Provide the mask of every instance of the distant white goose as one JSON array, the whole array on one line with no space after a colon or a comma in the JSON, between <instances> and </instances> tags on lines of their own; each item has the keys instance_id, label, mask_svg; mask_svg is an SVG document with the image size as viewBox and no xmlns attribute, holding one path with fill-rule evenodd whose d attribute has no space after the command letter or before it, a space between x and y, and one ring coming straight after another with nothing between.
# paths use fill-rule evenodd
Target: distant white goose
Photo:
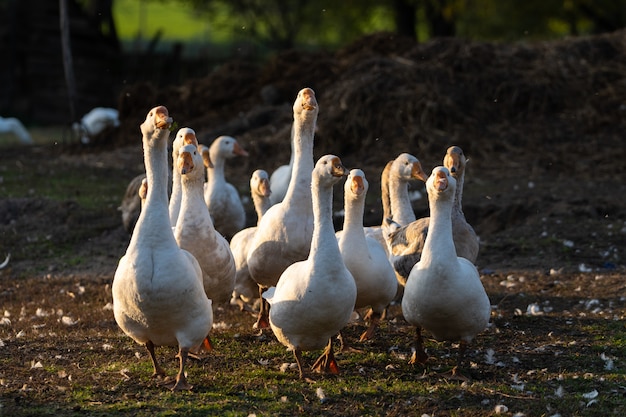
<instances>
[{"instance_id":1,"label":"distant white goose","mask_svg":"<svg viewBox=\"0 0 626 417\"><path fill-rule=\"evenodd\" d=\"M214 228L210 214L204 200L204 181L205 177L204 162L196 146L192 143L179 148L178 157L175 167L181 177L182 193L180 212L174 233L177 242L180 247L190 252L197 260L203 272L203 282L206 295L216 304L221 304L229 301L234 287L235 277L235 262L227 240Z\"/></svg>"},{"instance_id":2,"label":"distant white goose","mask_svg":"<svg viewBox=\"0 0 626 417\"><path fill-rule=\"evenodd\" d=\"M460 342L457 365L452 372L453 377L464 378L459 371L467 345L481 332L487 327L490 315L490 302L482 283L478 272L473 263L457 255L452 235L452 223L451 218L457 184L446 167L436 167L426 183L430 209L430 224L421 258L411 271L405 286L402 302L402 309L405 319L416 327L415 350L410 362L424 364L427 358L421 333L422 329L430 331L437 340Z\"/></svg>"},{"instance_id":3,"label":"distant white goose","mask_svg":"<svg viewBox=\"0 0 626 417\"><path fill-rule=\"evenodd\" d=\"M443 164L457 181L456 195L452 212L452 229L455 246L458 256L463 257L475 263L479 249L479 239L471 225L466 220L462 208L462 194L467 160L461 148L457 146L451 146L447 150L443 160ZM419 261L429 227L429 217L425 217L403 226L392 232L388 235L388 245L390 249L390 260L398 274L406 278L415 264Z\"/></svg>"},{"instance_id":4,"label":"distant white goose","mask_svg":"<svg viewBox=\"0 0 626 417\"><path fill-rule=\"evenodd\" d=\"M228 240L237 232L245 226L245 210L238 192L234 186L226 181L224 171L226 160L238 156L247 156L248 154L239 144L236 139L229 136L220 136L210 145L210 158L214 167L208 170L208 180L205 189L205 200L214 223L216 229Z\"/></svg>"},{"instance_id":5,"label":"distant white goose","mask_svg":"<svg viewBox=\"0 0 626 417\"><path fill-rule=\"evenodd\" d=\"M167 188L168 176L167 143L172 120L165 107L159 106L150 110L141 126L148 188L144 207L135 226L126 254L120 259L112 284L112 291L115 320L123 331L137 342L146 346L152 361L155 376L164 376L165 372L156 359L155 346L179 346L180 365L175 383L170 387L174 390L192 389L185 376L185 367L189 351L198 349L206 342L213 320L211 300L207 298L202 283L202 272L196 259L188 252L179 248L173 235L169 220Z\"/></svg>"},{"instance_id":6,"label":"distant white goose","mask_svg":"<svg viewBox=\"0 0 626 417\"><path fill-rule=\"evenodd\" d=\"M311 199L311 176L314 165L313 158L313 147L315 127L319 110L314 91L308 87L299 91L293 106L293 125L294 162L292 175L287 193L283 201L270 207L259 223L247 259L250 274L262 290L276 285L280 276L289 265L307 258L310 250L313 231L313 213ZM264 328L268 326L266 302L262 302L256 327Z\"/></svg>"},{"instance_id":7,"label":"distant white goose","mask_svg":"<svg viewBox=\"0 0 626 417\"><path fill-rule=\"evenodd\" d=\"M192 128L184 127L179 129L173 142L172 149L172 165L173 169L172 176L172 189L169 204L169 216L172 227L175 227L179 215L181 204L182 195L181 176L180 172L176 167L179 154L179 150L183 145L192 144L197 147L198 143L195 131Z\"/></svg>"},{"instance_id":8,"label":"distant white goose","mask_svg":"<svg viewBox=\"0 0 626 417\"><path fill-rule=\"evenodd\" d=\"M326 345L326 350L313 367L315 370L337 373L338 369L332 349L332 339L348 322L354 307L357 292L354 279L344 264L335 236L332 218L332 187L345 175L346 171L339 158L333 155L326 155L319 159L313 171L311 188L313 201L314 229L309 256L306 260L294 263L283 272L269 301L271 305L269 316L271 327L278 340L294 353L299 370L300 378L304 377L301 352L320 349Z\"/></svg>"},{"instance_id":9,"label":"distant white goose","mask_svg":"<svg viewBox=\"0 0 626 417\"><path fill-rule=\"evenodd\" d=\"M270 180L270 186L272 190L272 194L270 198L271 204L275 204L281 202L284 198L288 190L293 168L295 156L293 138L294 130L292 126L290 137L290 145L291 151L289 164L280 166L271 174Z\"/></svg>"},{"instance_id":10,"label":"distant white goose","mask_svg":"<svg viewBox=\"0 0 626 417\"><path fill-rule=\"evenodd\" d=\"M80 139L83 144L88 144L91 140L104 131L109 128L117 128L120 124L119 117L119 113L117 109L104 107L96 107L91 110L82 117L80 123L76 122L72 126L73 131L80 136Z\"/></svg>"},{"instance_id":11,"label":"distant white goose","mask_svg":"<svg viewBox=\"0 0 626 417\"><path fill-rule=\"evenodd\" d=\"M382 313L395 296L398 289L398 283L383 246L375 239L371 237L366 237L363 225L365 199L369 186L362 169L352 169L344 185L344 201L345 215L343 229L339 239L339 247L344 263L355 279L357 290L355 309L371 306L371 310L368 316L370 320L370 326L361 336L360 341L368 340L373 337Z\"/></svg>"},{"instance_id":12,"label":"distant white goose","mask_svg":"<svg viewBox=\"0 0 626 417\"><path fill-rule=\"evenodd\" d=\"M235 262L236 269L235 286L231 303L237 304L243 309L246 303L250 303L254 299L259 297L259 290L258 285L250 276L247 263L247 257L248 251L257 228L253 226L244 229L235 234L230 242L230 246ZM257 216L257 225L271 205L270 199L271 195L270 181L266 171L260 169L254 171L250 180L250 189L253 202Z\"/></svg>"},{"instance_id":13,"label":"distant white goose","mask_svg":"<svg viewBox=\"0 0 626 417\"><path fill-rule=\"evenodd\" d=\"M19 139L21 143L26 144L33 144L34 142L31 136L20 120L16 118L12 117L6 118L0 117L0 133L12 133Z\"/></svg>"}]
</instances>

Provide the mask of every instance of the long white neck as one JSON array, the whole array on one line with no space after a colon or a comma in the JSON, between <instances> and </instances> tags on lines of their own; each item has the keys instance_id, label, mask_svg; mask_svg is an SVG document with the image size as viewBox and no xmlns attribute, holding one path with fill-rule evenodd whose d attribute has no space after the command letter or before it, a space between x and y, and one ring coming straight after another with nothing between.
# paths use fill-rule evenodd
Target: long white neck
<instances>
[{"instance_id":1,"label":"long white neck","mask_svg":"<svg viewBox=\"0 0 626 417\"><path fill-rule=\"evenodd\" d=\"M182 177L182 189L181 214L179 217L179 224L182 218L183 224L184 222L186 213L192 213L192 207L200 207L206 210L206 206L204 196L204 175L199 176L187 175ZM206 225L207 228L214 229L212 222Z\"/></svg>"},{"instance_id":2,"label":"long white neck","mask_svg":"<svg viewBox=\"0 0 626 417\"><path fill-rule=\"evenodd\" d=\"M294 205L311 206L311 181L312 171L314 167L313 154L313 149L315 122L309 120L304 122L300 121L294 122L293 127L293 163L291 179L284 200L289 204Z\"/></svg>"},{"instance_id":3,"label":"long white neck","mask_svg":"<svg viewBox=\"0 0 626 417\"><path fill-rule=\"evenodd\" d=\"M257 226L260 221L262 217L272 204L270 198L254 192L252 194L253 203L257 217Z\"/></svg>"},{"instance_id":4,"label":"long white neck","mask_svg":"<svg viewBox=\"0 0 626 417\"><path fill-rule=\"evenodd\" d=\"M225 182L225 175L224 171L225 167L225 158L218 155L211 155L211 159L213 164L213 168L209 168L208 183L211 185Z\"/></svg>"},{"instance_id":5,"label":"long white neck","mask_svg":"<svg viewBox=\"0 0 626 417\"><path fill-rule=\"evenodd\" d=\"M331 265L335 262L343 262L335 235L334 226L332 220L332 212L333 190L332 185L322 185L315 176L311 184L312 196L312 202L314 223L314 227L309 258L316 262L316 259L327 265Z\"/></svg>"},{"instance_id":6,"label":"long white neck","mask_svg":"<svg viewBox=\"0 0 626 417\"><path fill-rule=\"evenodd\" d=\"M452 258L456 260L456 251L452 235L452 223L451 216L453 203L453 199L445 200L443 199L438 201L434 197L429 198L430 211L430 215L428 231L420 261L420 264L431 265L438 262L442 264L449 264Z\"/></svg>"},{"instance_id":7,"label":"long white neck","mask_svg":"<svg viewBox=\"0 0 626 417\"><path fill-rule=\"evenodd\" d=\"M136 225L131 244L140 236L149 238L153 237L161 242L166 243L166 239L170 239L175 244L169 220L167 185L168 180L167 145L170 130L164 129L157 129L152 138L144 136L143 140L144 154L144 159L148 189L144 206ZM168 227L160 227L165 224Z\"/></svg>"},{"instance_id":8,"label":"long white neck","mask_svg":"<svg viewBox=\"0 0 626 417\"><path fill-rule=\"evenodd\" d=\"M416 220L414 212L412 208L408 193L408 182L403 180L397 176L390 175L389 182L389 194L391 213L393 220L401 225L406 225Z\"/></svg>"},{"instance_id":9,"label":"long white neck","mask_svg":"<svg viewBox=\"0 0 626 417\"><path fill-rule=\"evenodd\" d=\"M344 200L344 207L345 215L343 225L343 239L350 237L350 242L355 242L359 239L365 240L365 233L363 227L364 203L364 196L358 197L351 196L346 192Z\"/></svg>"},{"instance_id":10,"label":"long white neck","mask_svg":"<svg viewBox=\"0 0 626 417\"><path fill-rule=\"evenodd\" d=\"M170 222L173 227L175 226L180 212L182 194L181 177L180 173L176 170L176 162L175 160L173 165L172 180L172 190L169 203L169 212Z\"/></svg>"}]
</instances>

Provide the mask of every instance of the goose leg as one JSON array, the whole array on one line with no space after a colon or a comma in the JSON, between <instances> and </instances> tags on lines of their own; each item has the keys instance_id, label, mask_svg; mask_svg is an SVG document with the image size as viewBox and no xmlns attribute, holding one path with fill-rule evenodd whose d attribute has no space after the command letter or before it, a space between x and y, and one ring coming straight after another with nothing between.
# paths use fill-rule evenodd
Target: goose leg
<instances>
[{"instance_id":1,"label":"goose leg","mask_svg":"<svg viewBox=\"0 0 626 417\"><path fill-rule=\"evenodd\" d=\"M265 329L270 327L269 320L269 303L263 298L263 294L266 290L266 288L259 286L260 307L256 323L253 326L254 329Z\"/></svg>"},{"instance_id":2,"label":"goose leg","mask_svg":"<svg viewBox=\"0 0 626 417\"><path fill-rule=\"evenodd\" d=\"M152 341L148 340L145 345L146 348L150 356L153 365L154 371L152 376L153 378L158 377L164 377L166 374L162 367L159 364L156 357L155 351L155 347Z\"/></svg>"},{"instance_id":3,"label":"goose leg","mask_svg":"<svg viewBox=\"0 0 626 417\"><path fill-rule=\"evenodd\" d=\"M373 339L375 332L378 327L379 323L381 319L381 313L374 312L373 310L370 310L366 316L365 319L369 318L370 322L369 326L365 332L361 335L359 341L362 342Z\"/></svg>"},{"instance_id":4,"label":"goose leg","mask_svg":"<svg viewBox=\"0 0 626 417\"><path fill-rule=\"evenodd\" d=\"M191 390L193 385L188 384L184 371L189 351L189 348L179 348L179 352L178 356L180 361L180 366L179 371L177 375L175 384L169 388L173 391L184 390Z\"/></svg>"},{"instance_id":5,"label":"goose leg","mask_svg":"<svg viewBox=\"0 0 626 417\"><path fill-rule=\"evenodd\" d=\"M459 351L457 359L457 363L455 367L451 370L440 375L448 379L462 381L469 381L469 378L462 374L460 370L462 366L464 359L465 353L467 349L468 343L465 341L461 341L459 347Z\"/></svg>"},{"instance_id":6,"label":"goose leg","mask_svg":"<svg viewBox=\"0 0 626 417\"><path fill-rule=\"evenodd\" d=\"M413 365L416 363L423 365L427 362L428 356L425 350L422 336L421 331L422 330L420 326L416 326L416 333L414 341L414 350L410 360L409 359L409 364Z\"/></svg>"},{"instance_id":7,"label":"goose leg","mask_svg":"<svg viewBox=\"0 0 626 417\"><path fill-rule=\"evenodd\" d=\"M312 369L317 372L323 372L335 374L339 374L339 368L334 356L332 344L332 338L330 338L328 344L325 349L323 354L319 357L313 365Z\"/></svg>"},{"instance_id":8,"label":"goose leg","mask_svg":"<svg viewBox=\"0 0 626 417\"><path fill-rule=\"evenodd\" d=\"M302 364L302 355L301 351L299 347L294 348L294 354L299 371L299 378L303 380L304 376Z\"/></svg>"}]
</instances>

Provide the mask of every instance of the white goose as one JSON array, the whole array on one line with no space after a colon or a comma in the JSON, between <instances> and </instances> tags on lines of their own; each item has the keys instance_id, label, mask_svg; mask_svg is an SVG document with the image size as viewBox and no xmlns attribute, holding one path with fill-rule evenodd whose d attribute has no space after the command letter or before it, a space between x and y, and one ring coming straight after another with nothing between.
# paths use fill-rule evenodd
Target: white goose
<instances>
[{"instance_id":1,"label":"white goose","mask_svg":"<svg viewBox=\"0 0 626 417\"><path fill-rule=\"evenodd\" d=\"M270 207L259 223L249 251L247 261L250 274L262 290L276 285L280 276L288 266L295 262L306 259L310 250L313 231L313 213L311 199L311 178L313 167L313 146L315 126L319 110L314 91L308 87L299 91L293 106L294 121L293 126L294 161L293 172L287 193L283 201ZM256 327L263 328L268 327L266 302L262 302Z\"/></svg>"},{"instance_id":2,"label":"white goose","mask_svg":"<svg viewBox=\"0 0 626 417\"><path fill-rule=\"evenodd\" d=\"M148 187L144 208L141 212L125 255L120 259L113 281L112 290L115 319L122 330L137 342L146 346L152 361L155 376L165 376L155 356L155 346L179 346L180 367L175 383L170 387L174 390L191 389L185 377L185 366L189 352L202 346L207 339L213 320L211 300L207 298L202 285L202 272L196 259L188 252L179 248L175 240L169 223L167 185L168 180L167 141L172 120L165 107L159 106L151 109L141 127Z\"/></svg>"},{"instance_id":3,"label":"white goose","mask_svg":"<svg viewBox=\"0 0 626 417\"><path fill-rule=\"evenodd\" d=\"M456 195L452 212L452 229L455 246L458 256L465 258L475 263L479 249L479 239L471 225L466 220L462 208L462 198L465 170L467 160L461 148L457 146L451 146L447 150L443 160L443 164L457 181ZM425 217L403 226L392 232L388 236L388 245L390 249L390 260L397 273L406 278L415 264L419 261L429 227L429 218Z\"/></svg>"},{"instance_id":4,"label":"white goose","mask_svg":"<svg viewBox=\"0 0 626 417\"><path fill-rule=\"evenodd\" d=\"M181 204L182 195L181 176L180 172L177 168L177 160L179 156L179 149L186 144L194 144L197 148L198 144L196 135L194 130L188 127L184 127L179 129L173 142L172 149L172 188L169 205L169 214L171 226L175 227L179 215Z\"/></svg>"},{"instance_id":5,"label":"white goose","mask_svg":"<svg viewBox=\"0 0 626 417\"><path fill-rule=\"evenodd\" d=\"M462 362L467 345L473 340L475 336L487 327L490 315L490 302L474 264L464 258L457 256L452 235L451 213L453 208L457 183L446 167L436 167L426 183L430 208L430 224L421 258L411 271L405 286L402 302L402 309L405 319L416 327L415 350L410 362L424 364L427 358L421 334L422 328L430 331L437 340L460 341L457 365L452 372L452 376L462 378L458 370Z\"/></svg>"},{"instance_id":6,"label":"white goose","mask_svg":"<svg viewBox=\"0 0 626 417\"><path fill-rule=\"evenodd\" d=\"M209 148L213 168L208 170L208 180L205 189L204 197L216 229L228 240L237 232L245 227L245 210L238 192L234 186L226 181L224 171L226 160L238 156L247 156L248 154L239 144L236 139L229 136L220 136L213 142Z\"/></svg>"},{"instance_id":7,"label":"white goose","mask_svg":"<svg viewBox=\"0 0 626 417\"><path fill-rule=\"evenodd\" d=\"M327 345L325 352L312 368L322 371L337 373L338 369L332 349L332 339L349 321L356 298L356 288L354 279L344 264L334 232L332 217L332 198L333 186L347 173L338 156L326 155L319 159L312 174L312 190L314 221L314 229L309 256L306 260L294 263L283 272L273 294L269 300L271 307L269 317L272 330L279 341L293 351L299 368L300 378L303 378L302 359L301 352L320 349Z\"/></svg>"},{"instance_id":8,"label":"white goose","mask_svg":"<svg viewBox=\"0 0 626 417\"><path fill-rule=\"evenodd\" d=\"M0 133L12 133L19 139L21 143L26 144L33 144L34 142L31 136L20 120L16 118L12 117L4 118L0 116Z\"/></svg>"},{"instance_id":9,"label":"white goose","mask_svg":"<svg viewBox=\"0 0 626 417\"><path fill-rule=\"evenodd\" d=\"M365 200L369 185L362 170L358 169L352 169L344 185L344 203L345 215L342 233L338 241L339 247L344 263L353 276L357 286L357 294L355 309L371 306L371 310L369 314L370 326L360 337L361 341L368 340L373 337L381 316L383 312L395 296L398 289L398 283L383 246L375 239L371 237L366 237L363 225L363 219Z\"/></svg>"},{"instance_id":10,"label":"white goose","mask_svg":"<svg viewBox=\"0 0 626 417\"><path fill-rule=\"evenodd\" d=\"M80 123L76 122L72 124L72 130L79 136L82 143L87 144L96 137L107 129L119 127L120 123L118 110L113 108L101 107L95 107L87 113L81 118Z\"/></svg>"},{"instance_id":11,"label":"white goose","mask_svg":"<svg viewBox=\"0 0 626 417\"><path fill-rule=\"evenodd\" d=\"M230 242L230 246L235 262L236 269L235 286L231 303L238 304L243 310L245 303L249 303L254 299L259 297L259 292L258 285L250 276L247 263L247 256L249 248L257 228L253 226L244 229L235 234ZM254 171L250 180L250 186L251 194L257 217L257 225L265 213L271 205L270 197L271 193L270 181L266 171L260 169Z\"/></svg>"},{"instance_id":12,"label":"white goose","mask_svg":"<svg viewBox=\"0 0 626 417\"><path fill-rule=\"evenodd\" d=\"M179 154L175 167L181 176L182 194L180 212L174 233L177 242L180 247L190 252L197 260L203 272L203 281L205 292L215 305L229 301L234 287L235 277L235 262L227 240L214 229L212 220L204 200L204 183L205 175L203 159L194 143L179 147Z\"/></svg>"}]
</instances>

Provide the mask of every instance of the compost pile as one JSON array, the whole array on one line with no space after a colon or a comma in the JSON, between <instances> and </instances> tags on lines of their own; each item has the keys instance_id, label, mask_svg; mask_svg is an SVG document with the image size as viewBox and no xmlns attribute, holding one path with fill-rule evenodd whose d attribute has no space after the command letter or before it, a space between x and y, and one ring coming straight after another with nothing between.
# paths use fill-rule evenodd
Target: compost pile
<instances>
[{"instance_id":1,"label":"compost pile","mask_svg":"<svg viewBox=\"0 0 626 417\"><path fill-rule=\"evenodd\" d=\"M235 136L244 143L252 144L268 158L268 169L287 160L291 105L299 89L308 86L315 90L321 107L316 138L316 150L335 153L357 162L383 164L405 148L421 158L433 152L440 156L448 143L459 144L469 155L487 157L504 150L535 151L573 140L588 147L581 152L596 153L595 142L600 135L606 147L606 139L619 137L626 123L626 30L606 35L540 43L521 43L505 44L472 42L454 38L442 38L423 43L385 33L365 37L333 54L288 51L278 55L262 66L238 61L226 63L204 78L190 80L182 85L162 88L144 83L128 87L120 96L119 107L124 124L117 138L118 143L125 144L136 140L137 125L145 118L146 109L158 102L168 106L179 124L193 126L207 143L222 133Z\"/></svg>"}]
</instances>

